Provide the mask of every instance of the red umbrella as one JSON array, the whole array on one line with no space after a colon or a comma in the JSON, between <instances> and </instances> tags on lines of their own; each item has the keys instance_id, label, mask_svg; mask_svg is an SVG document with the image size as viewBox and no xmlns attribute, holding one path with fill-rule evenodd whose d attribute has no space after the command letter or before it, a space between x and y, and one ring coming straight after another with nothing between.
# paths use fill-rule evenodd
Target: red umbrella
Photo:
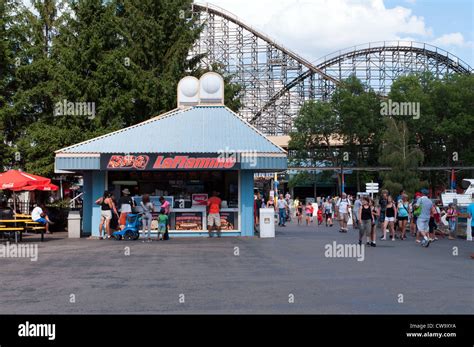
<instances>
[{"instance_id":1,"label":"red umbrella","mask_svg":"<svg viewBox=\"0 0 474 347\"><path fill-rule=\"evenodd\" d=\"M0 174L0 190L10 190L15 191L22 190L21 188L28 186L35 186L46 185L50 184L51 180L47 178L27 173L17 170L10 170ZM16 212L16 199L14 194L14 209Z\"/></svg>"},{"instance_id":2,"label":"red umbrella","mask_svg":"<svg viewBox=\"0 0 474 347\"><path fill-rule=\"evenodd\" d=\"M18 190L20 188L27 186L41 185L45 185L50 184L51 180L47 178L27 173L16 170L10 170L0 174L0 189Z\"/></svg>"},{"instance_id":3,"label":"red umbrella","mask_svg":"<svg viewBox=\"0 0 474 347\"><path fill-rule=\"evenodd\" d=\"M58 186L51 183L47 183L49 184L45 184L31 185L25 186L21 188L17 188L11 190L13 191L31 191L35 190L42 191L56 191L60 188Z\"/></svg>"}]
</instances>

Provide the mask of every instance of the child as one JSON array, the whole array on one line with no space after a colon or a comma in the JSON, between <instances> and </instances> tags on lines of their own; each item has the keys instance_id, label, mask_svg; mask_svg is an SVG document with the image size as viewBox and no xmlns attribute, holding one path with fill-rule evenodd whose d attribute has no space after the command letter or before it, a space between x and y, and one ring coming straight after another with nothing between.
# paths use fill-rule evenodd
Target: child
<instances>
[{"instance_id":1,"label":"child","mask_svg":"<svg viewBox=\"0 0 474 347\"><path fill-rule=\"evenodd\" d=\"M324 207L320 206L318 209L317 214L318 225L321 225L323 221L323 212L322 208Z\"/></svg>"},{"instance_id":2,"label":"child","mask_svg":"<svg viewBox=\"0 0 474 347\"><path fill-rule=\"evenodd\" d=\"M168 217L165 213L165 209L162 208L158 217L158 240L160 240L160 236L163 232L162 240L165 240L165 234L167 233L168 229Z\"/></svg>"}]
</instances>

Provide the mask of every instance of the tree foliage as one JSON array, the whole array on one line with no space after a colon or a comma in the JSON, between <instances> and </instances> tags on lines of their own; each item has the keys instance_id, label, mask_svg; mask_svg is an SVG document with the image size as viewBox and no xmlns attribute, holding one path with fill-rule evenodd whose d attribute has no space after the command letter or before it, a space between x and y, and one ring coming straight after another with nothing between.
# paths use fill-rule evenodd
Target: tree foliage
<instances>
[{"instance_id":1,"label":"tree foliage","mask_svg":"<svg viewBox=\"0 0 474 347\"><path fill-rule=\"evenodd\" d=\"M393 172L379 175L384 181L384 185L392 191L397 191L402 188L411 191L422 185L426 185L423 179L430 179L430 185L436 185L445 179L445 172L436 172L426 177L415 170L421 163L430 166L462 165L472 166L474 162L474 138L472 134L472 124L474 124L474 75L450 75L438 80L429 74L413 74L401 77L394 82L387 99L380 97L356 78L352 76L339 85L329 101L309 101L304 104L294 123L296 131L291 134L290 147L293 165L324 165L329 162L334 167L346 166L376 166L380 164L391 167ZM394 115L386 116L381 114L381 103L388 100L398 103L404 102L419 103L421 114L418 118L411 115ZM349 161L344 161L342 153L348 154ZM357 184L361 180L357 171Z\"/></svg>"},{"instance_id":2,"label":"tree foliage","mask_svg":"<svg viewBox=\"0 0 474 347\"><path fill-rule=\"evenodd\" d=\"M52 175L54 168L54 151L59 149L148 119L176 107L176 90L178 81L187 74L197 74L202 70L198 67L199 57L188 60L188 53L201 31L190 15L192 0L34 0L30 8L20 4L6 6L3 0L0 6L0 70L0 129L4 136L1 165L8 167L16 166L41 175ZM92 117L88 114L58 115L55 107L60 102L89 103L94 106L95 113ZM235 111L240 107L240 88L230 83L230 76L226 76L226 97ZM14 151L21 153L21 160L16 162L13 158Z\"/></svg>"},{"instance_id":3,"label":"tree foliage","mask_svg":"<svg viewBox=\"0 0 474 347\"><path fill-rule=\"evenodd\" d=\"M379 161L382 166L388 166L392 170L382 173L383 183L383 187L395 195L404 188L409 194L413 194L426 183L420 181L419 173L417 170L423 159L423 152L416 146L409 144L409 132L406 123L390 117L385 120L386 125L386 129L382 137L381 153Z\"/></svg>"}]
</instances>

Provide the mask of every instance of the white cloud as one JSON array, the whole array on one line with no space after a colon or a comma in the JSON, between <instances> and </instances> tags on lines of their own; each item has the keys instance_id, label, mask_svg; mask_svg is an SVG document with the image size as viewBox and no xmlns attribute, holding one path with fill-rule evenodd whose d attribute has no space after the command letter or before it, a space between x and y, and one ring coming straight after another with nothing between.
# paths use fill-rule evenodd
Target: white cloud
<instances>
[{"instance_id":1,"label":"white cloud","mask_svg":"<svg viewBox=\"0 0 474 347\"><path fill-rule=\"evenodd\" d=\"M368 42L398 40L433 41L433 33L431 28L426 25L424 18L413 14L411 9L401 6L390 8L386 7L383 0L237 0L212 0L211 3L219 6L235 14L245 22L257 28L261 31L309 60L314 60L322 56L337 50ZM438 38L452 42L459 42L459 38L455 37Z\"/></svg>"},{"instance_id":2,"label":"white cloud","mask_svg":"<svg viewBox=\"0 0 474 347\"><path fill-rule=\"evenodd\" d=\"M472 42L469 42L465 41L464 37L461 33L458 32L454 33L445 34L437 38L431 42L432 44L436 46L455 47L467 47L472 46Z\"/></svg>"}]
</instances>

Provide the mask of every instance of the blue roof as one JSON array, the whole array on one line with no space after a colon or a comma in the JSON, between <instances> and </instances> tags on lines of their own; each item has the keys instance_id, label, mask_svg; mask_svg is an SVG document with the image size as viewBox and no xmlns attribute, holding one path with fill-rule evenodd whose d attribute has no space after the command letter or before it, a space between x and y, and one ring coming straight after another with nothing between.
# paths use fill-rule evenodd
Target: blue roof
<instances>
[{"instance_id":1,"label":"blue roof","mask_svg":"<svg viewBox=\"0 0 474 347\"><path fill-rule=\"evenodd\" d=\"M223 106L197 106L185 109L178 109L130 127L59 150L57 153L200 153L215 153L226 150L239 151L254 151L258 153L287 154L284 150L275 144L229 109Z\"/></svg>"}]
</instances>

